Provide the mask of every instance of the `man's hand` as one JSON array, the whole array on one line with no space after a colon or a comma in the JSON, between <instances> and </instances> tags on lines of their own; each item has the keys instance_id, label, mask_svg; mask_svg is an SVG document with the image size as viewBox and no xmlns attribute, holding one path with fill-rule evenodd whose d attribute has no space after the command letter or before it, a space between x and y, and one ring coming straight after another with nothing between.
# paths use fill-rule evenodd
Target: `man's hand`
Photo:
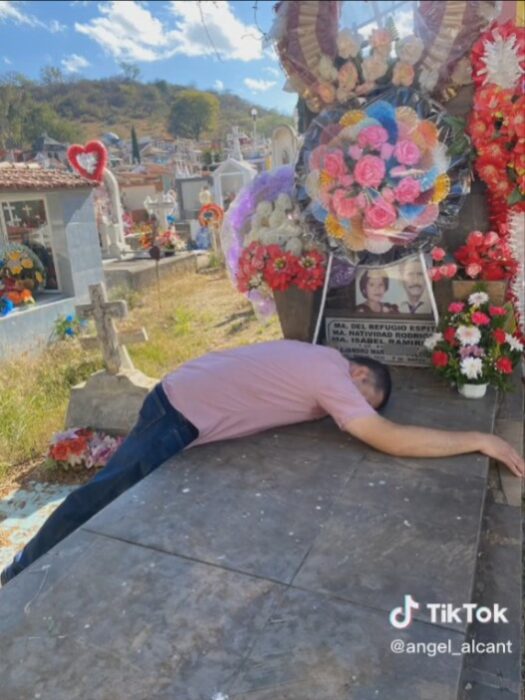
<instances>
[{"instance_id":1,"label":"man's hand","mask_svg":"<svg viewBox=\"0 0 525 700\"><path fill-rule=\"evenodd\" d=\"M494 435L484 435L483 443L480 447L480 452L506 465L516 476L521 477L525 476L525 464L523 459L517 451L508 443L502 439Z\"/></svg>"},{"instance_id":2,"label":"man's hand","mask_svg":"<svg viewBox=\"0 0 525 700\"><path fill-rule=\"evenodd\" d=\"M345 427L348 432L379 451L399 457L444 457L476 452L480 452L503 463L517 476L522 477L525 473L524 459L506 442L498 437L477 432L435 430L435 429L398 424L377 415L352 419Z\"/></svg>"}]
</instances>

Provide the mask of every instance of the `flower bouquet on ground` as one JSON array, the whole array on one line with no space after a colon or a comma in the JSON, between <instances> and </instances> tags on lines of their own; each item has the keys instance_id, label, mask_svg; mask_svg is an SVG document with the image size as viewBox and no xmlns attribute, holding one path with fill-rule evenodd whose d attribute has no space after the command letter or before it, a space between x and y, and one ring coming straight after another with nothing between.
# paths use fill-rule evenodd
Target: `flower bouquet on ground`
<instances>
[{"instance_id":1,"label":"flower bouquet on ground","mask_svg":"<svg viewBox=\"0 0 525 700\"><path fill-rule=\"evenodd\" d=\"M161 247L165 254L172 254L178 251L186 250L187 247L185 242L173 228L170 228L157 236L155 243Z\"/></svg>"},{"instance_id":2,"label":"flower bouquet on ground","mask_svg":"<svg viewBox=\"0 0 525 700\"><path fill-rule=\"evenodd\" d=\"M50 442L47 464L65 470L73 469L77 471L85 469L94 469L104 467L124 440L120 437L112 437L106 434L86 428L74 428L64 432L55 434Z\"/></svg>"},{"instance_id":3,"label":"flower bouquet on ground","mask_svg":"<svg viewBox=\"0 0 525 700\"><path fill-rule=\"evenodd\" d=\"M490 385L504 391L509 389L509 377L522 356L524 348L518 338L505 330L509 312L505 307L492 305L487 294L481 291L471 294L466 302L454 301L449 305L448 312L441 323L438 331L424 341L424 345L427 351L431 353L431 364L439 374L457 386L460 392L465 385Z\"/></svg>"}]
</instances>

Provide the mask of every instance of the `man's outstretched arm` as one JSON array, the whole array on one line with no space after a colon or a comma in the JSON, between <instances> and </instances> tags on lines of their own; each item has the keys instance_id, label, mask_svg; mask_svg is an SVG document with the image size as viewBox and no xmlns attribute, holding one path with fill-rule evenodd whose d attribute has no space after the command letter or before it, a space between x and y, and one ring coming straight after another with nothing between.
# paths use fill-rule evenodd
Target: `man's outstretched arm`
<instances>
[{"instance_id":1,"label":"man's outstretched arm","mask_svg":"<svg viewBox=\"0 0 525 700\"><path fill-rule=\"evenodd\" d=\"M398 424L377 415L353 419L344 427L351 434L379 451L396 456L405 457L443 457L476 452L480 452L504 464L517 476L523 476L525 472L525 464L523 458L506 442L497 436L484 434L480 432L448 431Z\"/></svg>"}]
</instances>

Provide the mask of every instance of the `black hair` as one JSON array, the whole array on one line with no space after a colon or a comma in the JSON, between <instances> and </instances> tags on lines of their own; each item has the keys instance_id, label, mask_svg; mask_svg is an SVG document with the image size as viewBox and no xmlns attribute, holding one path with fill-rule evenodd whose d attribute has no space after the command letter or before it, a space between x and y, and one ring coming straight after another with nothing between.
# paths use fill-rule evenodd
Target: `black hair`
<instances>
[{"instance_id":1,"label":"black hair","mask_svg":"<svg viewBox=\"0 0 525 700\"><path fill-rule=\"evenodd\" d=\"M359 280L359 286L361 293L363 297L368 298L366 291L366 287L370 276L368 270L366 270L361 276ZM385 272L380 276L384 283L385 288L385 292L389 289L389 275ZM378 276L377 274L373 276Z\"/></svg>"},{"instance_id":2,"label":"black hair","mask_svg":"<svg viewBox=\"0 0 525 700\"><path fill-rule=\"evenodd\" d=\"M379 411L386 405L390 397L392 389L392 383L390 371L387 365L384 364L377 360L363 356L354 356L349 358L351 362L368 368L371 372L373 380L376 390L383 394L383 398L377 409Z\"/></svg>"}]
</instances>

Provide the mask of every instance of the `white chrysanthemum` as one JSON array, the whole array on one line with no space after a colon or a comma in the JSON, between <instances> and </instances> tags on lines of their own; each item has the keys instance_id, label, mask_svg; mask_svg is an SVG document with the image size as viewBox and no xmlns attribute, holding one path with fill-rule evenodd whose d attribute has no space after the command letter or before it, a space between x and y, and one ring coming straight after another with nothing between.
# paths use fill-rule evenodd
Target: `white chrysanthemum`
<instances>
[{"instance_id":1,"label":"white chrysanthemum","mask_svg":"<svg viewBox=\"0 0 525 700\"><path fill-rule=\"evenodd\" d=\"M305 188L308 195L314 200L319 194L320 188L320 174L319 170L312 170L306 178L305 183Z\"/></svg>"},{"instance_id":2,"label":"white chrysanthemum","mask_svg":"<svg viewBox=\"0 0 525 700\"><path fill-rule=\"evenodd\" d=\"M424 340L424 346L427 350L432 351L438 343L443 340L443 336L441 332L436 332Z\"/></svg>"},{"instance_id":3,"label":"white chrysanthemum","mask_svg":"<svg viewBox=\"0 0 525 700\"><path fill-rule=\"evenodd\" d=\"M273 210L273 207L271 203L267 201L262 201L257 205L256 210L257 215L262 218L266 218L270 216Z\"/></svg>"},{"instance_id":4,"label":"white chrysanthemum","mask_svg":"<svg viewBox=\"0 0 525 700\"><path fill-rule=\"evenodd\" d=\"M485 49L482 60L486 65L479 70L479 74L485 75L484 84L493 83L504 89L515 89L519 82L521 76L521 72L520 62L518 54L520 49L516 35L511 35L506 38L499 36L497 29L493 31L496 38L492 41L486 41L484 45Z\"/></svg>"},{"instance_id":5,"label":"white chrysanthemum","mask_svg":"<svg viewBox=\"0 0 525 700\"><path fill-rule=\"evenodd\" d=\"M519 352L523 352L524 348L523 344L516 338L510 334L506 332L505 339L506 343L510 346L511 350Z\"/></svg>"},{"instance_id":6,"label":"white chrysanthemum","mask_svg":"<svg viewBox=\"0 0 525 700\"><path fill-rule=\"evenodd\" d=\"M488 302L490 297L484 292L475 292L468 297L469 304L473 306L479 306Z\"/></svg>"},{"instance_id":7,"label":"white chrysanthemum","mask_svg":"<svg viewBox=\"0 0 525 700\"><path fill-rule=\"evenodd\" d=\"M462 360L460 364L460 369L461 373L469 379L477 379L481 376L482 372L482 361L480 358L468 357Z\"/></svg>"},{"instance_id":8,"label":"white chrysanthemum","mask_svg":"<svg viewBox=\"0 0 525 700\"><path fill-rule=\"evenodd\" d=\"M480 331L477 327L473 326L465 326L463 325L458 327L455 334L457 338L460 342L462 346L473 345L477 345L481 339L481 335Z\"/></svg>"},{"instance_id":9,"label":"white chrysanthemum","mask_svg":"<svg viewBox=\"0 0 525 700\"><path fill-rule=\"evenodd\" d=\"M281 193L277 198L274 205L276 209L279 209L283 211L287 211L292 209L292 204L291 199L289 195L285 193Z\"/></svg>"},{"instance_id":10,"label":"white chrysanthemum","mask_svg":"<svg viewBox=\"0 0 525 700\"><path fill-rule=\"evenodd\" d=\"M271 228L277 228L285 223L287 217L286 212L280 209L275 209L269 217L268 219L268 223Z\"/></svg>"}]
</instances>

